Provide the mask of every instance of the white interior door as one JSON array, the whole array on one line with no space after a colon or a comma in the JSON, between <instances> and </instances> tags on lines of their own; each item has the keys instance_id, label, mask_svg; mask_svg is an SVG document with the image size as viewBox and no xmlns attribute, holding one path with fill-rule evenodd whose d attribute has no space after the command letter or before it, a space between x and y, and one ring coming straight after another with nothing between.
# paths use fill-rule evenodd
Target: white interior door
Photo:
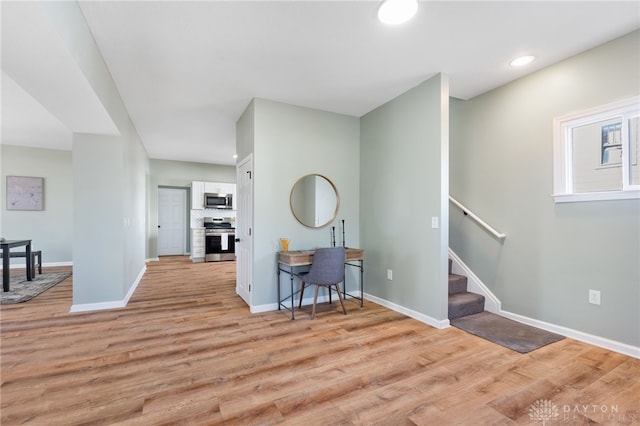
<instances>
[{"instance_id":1,"label":"white interior door","mask_svg":"<svg viewBox=\"0 0 640 426\"><path fill-rule=\"evenodd\" d=\"M181 189L163 188L158 188L158 255L184 255L186 250L186 191Z\"/></svg>"},{"instance_id":2,"label":"white interior door","mask_svg":"<svg viewBox=\"0 0 640 426\"><path fill-rule=\"evenodd\" d=\"M236 240L236 262L237 271L236 292L251 308L252 272L252 260L253 246L252 239L253 217L253 182L252 157L251 155L238 164L237 171L237 185L236 189L237 207Z\"/></svg>"}]
</instances>

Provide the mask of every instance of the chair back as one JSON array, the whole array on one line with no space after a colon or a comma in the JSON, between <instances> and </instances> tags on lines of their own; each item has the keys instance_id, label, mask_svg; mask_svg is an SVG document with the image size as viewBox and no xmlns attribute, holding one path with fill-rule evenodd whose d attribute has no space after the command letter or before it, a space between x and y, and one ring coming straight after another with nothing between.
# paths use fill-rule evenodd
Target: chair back
<instances>
[{"instance_id":1,"label":"chair back","mask_svg":"<svg viewBox=\"0 0 640 426\"><path fill-rule=\"evenodd\" d=\"M311 267L309 273L304 276L304 282L311 284L336 284L342 282L344 279L345 247L329 247L327 248L317 248L314 254Z\"/></svg>"}]
</instances>

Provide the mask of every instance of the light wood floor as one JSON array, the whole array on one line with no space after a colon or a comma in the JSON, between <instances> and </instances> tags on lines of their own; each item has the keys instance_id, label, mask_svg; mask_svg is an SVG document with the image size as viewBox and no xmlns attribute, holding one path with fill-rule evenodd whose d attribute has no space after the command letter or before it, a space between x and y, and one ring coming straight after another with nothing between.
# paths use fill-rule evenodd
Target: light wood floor
<instances>
[{"instance_id":1,"label":"light wood floor","mask_svg":"<svg viewBox=\"0 0 640 426\"><path fill-rule=\"evenodd\" d=\"M126 308L92 313L68 313L71 302L71 278L31 301L17 305L1 305L1 424L74 425L248 424L333 425L504 425L517 424L546 425L609 424L640 424L640 361L566 338L524 356L453 328L438 330L367 301L362 309L353 301L347 302L348 316L339 313L337 303L322 306L314 321L308 319L309 308L292 322L286 311L250 314L246 305L235 293L235 263L191 264L185 257L172 257L148 264L148 270ZM531 418L530 408L548 402L552 405Z\"/></svg>"}]
</instances>

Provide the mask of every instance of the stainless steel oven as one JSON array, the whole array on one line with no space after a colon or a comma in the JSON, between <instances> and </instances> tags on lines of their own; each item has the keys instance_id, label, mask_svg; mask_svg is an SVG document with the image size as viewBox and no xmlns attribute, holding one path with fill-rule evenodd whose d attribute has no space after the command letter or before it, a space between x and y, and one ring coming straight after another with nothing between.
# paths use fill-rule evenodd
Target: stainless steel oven
<instances>
[{"instance_id":1,"label":"stainless steel oven","mask_svg":"<svg viewBox=\"0 0 640 426\"><path fill-rule=\"evenodd\" d=\"M224 261L235 260L235 229L232 225L232 220L229 218L204 218L205 234L205 261L209 262L218 261Z\"/></svg>"}]
</instances>

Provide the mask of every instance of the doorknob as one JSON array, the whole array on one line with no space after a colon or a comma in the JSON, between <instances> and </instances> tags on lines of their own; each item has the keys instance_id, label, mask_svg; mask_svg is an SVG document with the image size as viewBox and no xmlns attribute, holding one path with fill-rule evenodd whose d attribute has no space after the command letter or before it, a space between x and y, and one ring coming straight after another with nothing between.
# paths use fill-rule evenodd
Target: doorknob
<instances>
[{"instance_id":1,"label":"doorknob","mask_svg":"<svg viewBox=\"0 0 640 426\"><path fill-rule=\"evenodd\" d=\"M235 242L240 242L240 240L241 239L237 238L236 237Z\"/></svg>"},{"instance_id":2,"label":"doorknob","mask_svg":"<svg viewBox=\"0 0 640 426\"><path fill-rule=\"evenodd\" d=\"M156 227L161 228L161 226L159 225Z\"/></svg>"}]
</instances>

